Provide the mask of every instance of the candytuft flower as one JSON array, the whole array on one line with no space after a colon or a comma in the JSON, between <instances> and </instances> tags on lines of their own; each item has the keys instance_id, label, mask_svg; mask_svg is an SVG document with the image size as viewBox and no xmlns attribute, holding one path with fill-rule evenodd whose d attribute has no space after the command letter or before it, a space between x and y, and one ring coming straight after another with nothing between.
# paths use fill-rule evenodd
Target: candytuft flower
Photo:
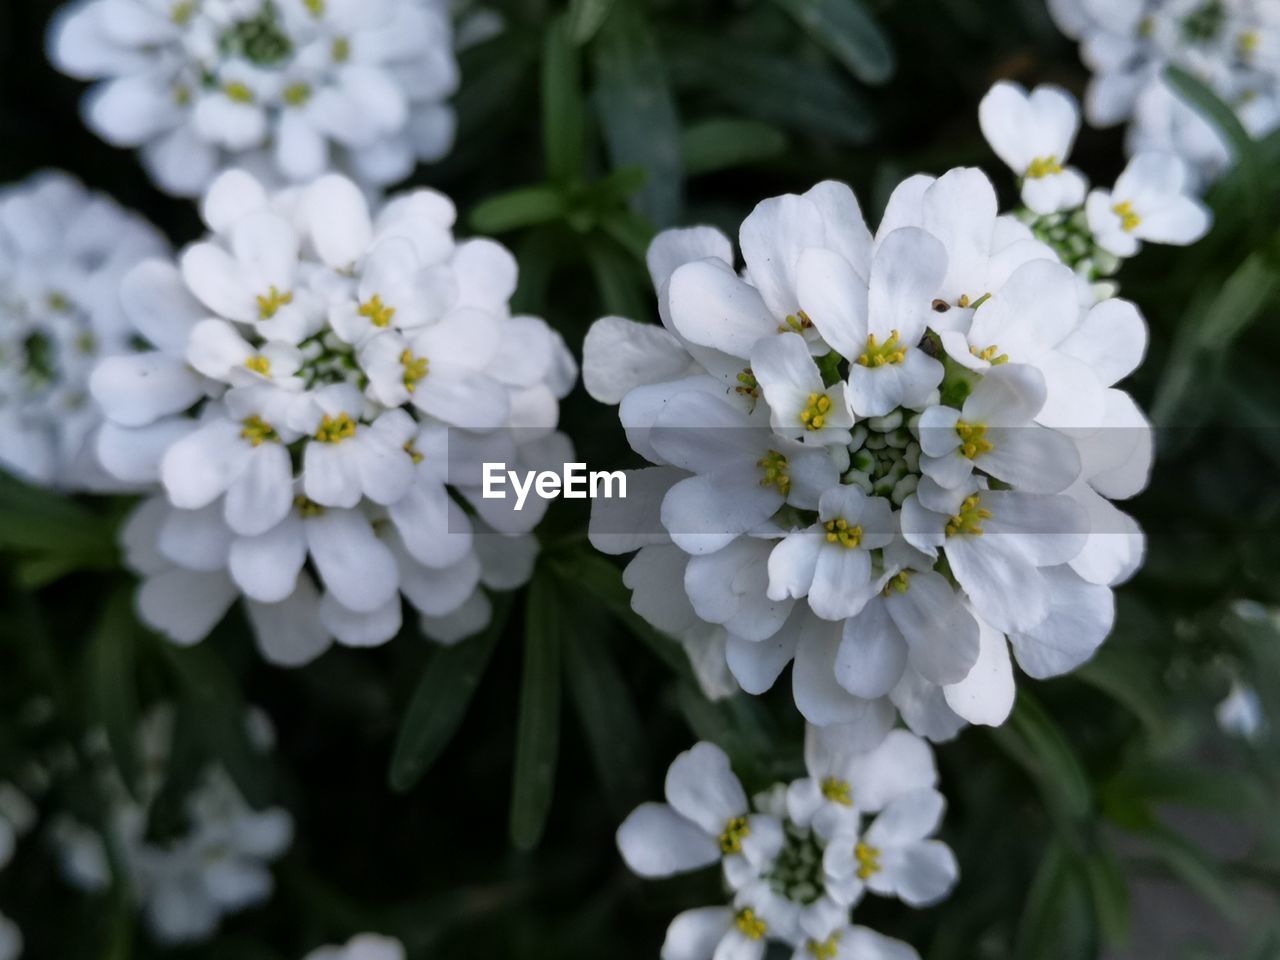
<instances>
[{"instance_id":1,"label":"candytuft flower","mask_svg":"<svg viewBox=\"0 0 1280 960\"><path fill-rule=\"evenodd\" d=\"M406 955L403 945L395 939L375 934L368 933L355 936L343 946L322 947L308 954L303 960L405 960Z\"/></svg>"},{"instance_id":2,"label":"candytuft flower","mask_svg":"<svg viewBox=\"0 0 1280 960\"><path fill-rule=\"evenodd\" d=\"M979 104L979 119L983 134L996 153L1020 179L1022 200L1035 214L1046 215L1079 207L1083 202L1087 184L1082 174L1067 164L1080 124L1079 110L1074 98L1058 87L1043 84L1028 93L1019 85L1002 80L995 84Z\"/></svg>"}]
</instances>

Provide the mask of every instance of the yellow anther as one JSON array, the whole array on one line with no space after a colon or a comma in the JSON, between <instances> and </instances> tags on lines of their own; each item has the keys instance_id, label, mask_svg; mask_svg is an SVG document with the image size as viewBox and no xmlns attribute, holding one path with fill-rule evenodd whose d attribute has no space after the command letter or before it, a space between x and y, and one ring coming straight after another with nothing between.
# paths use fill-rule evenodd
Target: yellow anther
<instances>
[{"instance_id":1,"label":"yellow anther","mask_svg":"<svg viewBox=\"0 0 1280 960\"><path fill-rule=\"evenodd\" d=\"M760 940L766 935L768 927L764 920L760 919L749 907L735 914L735 924L738 930L750 940Z\"/></svg>"},{"instance_id":2,"label":"yellow anther","mask_svg":"<svg viewBox=\"0 0 1280 960\"><path fill-rule=\"evenodd\" d=\"M244 362L244 366L250 370L261 375L266 376L270 375L270 359L261 354L256 354L247 358Z\"/></svg>"},{"instance_id":3,"label":"yellow anther","mask_svg":"<svg viewBox=\"0 0 1280 960\"><path fill-rule=\"evenodd\" d=\"M736 378L739 384L734 390L741 395L758 398L760 394L758 382L749 366L742 371L738 374Z\"/></svg>"},{"instance_id":4,"label":"yellow anther","mask_svg":"<svg viewBox=\"0 0 1280 960\"><path fill-rule=\"evenodd\" d=\"M318 18L324 15L326 8L325 0L304 0L304 6L314 17Z\"/></svg>"},{"instance_id":5,"label":"yellow anther","mask_svg":"<svg viewBox=\"0 0 1280 960\"><path fill-rule=\"evenodd\" d=\"M719 846L722 854L728 855L741 853L743 840L752 833L746 816L740 816L732 819L727 823L725 828L718 838Z\"/></svg>"},{"instance_id":6,"label":"yellow anther","mask_svg":"<svg viewBox=\"0 0 1280 960\"><path fill-rule=\"evenodd\" d=\"M281 293L276 286L272 285L266 297L259 294L256 298L259 314L259 319L263 320L272 319L281 307L292 303L294 298L292 293L288 291Z\"/></svg>"},{"instance_id":7,"label":"yellow anther","mask_svg":"<svg viewBox=\"0 0 1280 960\"><path fill-rule=\"evenodd\" d=\"M316 517L325 514L325 508L321 505L311 500L304 495L299 495L294 498L294 506L299 512L302 517Z\"/></svg>"},{"instance_id":8,"label":"yellow anther","mask_svg":"<svg viewBox=\"0 0 1280 960\"><path fill-rule=\"evenodd\" d=\"M170 11L170 18L173 23L178 26L184 26L190 22L196 11L197 4L192 0L179 0L179 2L174 3Z\"/></svg>"},{"instance_id":9,"label":"yellow anther","mask_svg":"<svg viewBox=\"0 0 1280 960\"><path fill-rule=\"evenodd\" d=\"M1261 38L1260 33L1256 30L1251 30L1242 33L1238 39L1238 45L1239 51L1242 56L1247 56L1257 51L1261 42Z\"/></svg>"},{"instance_id":10,"label":"yellow anther","mask_svg":"<svg viewBox=\"0 0 1280 960\"><path fill-rule=\"evenodd\" d=\"M396 312L395 308L384 305L379 295L375 294L372 298L359 306L358 315L369 319L372 324L380 328L385 327L390 323Z\"/></svg>"},{"instance_id":11,"label":"yellow anther","mask_svg":"<svg viewBox=\"0 0 1280 960\"><path fill-rule=\"evenodd\" d=\"M806 430L814 431L822 429L827 414L831 407L831 398L824 394L811 393L808 397L806 406L800 414L800 419Z\"/></svg>"},{"instance_id":12,"label":"yellow anther","mask_svg":"<svg viewBox=\"0 0 1280 960\"><path fill-rule=\"evenodd\" d=\"M782 324L778 325L777 330L778 333L794 332L803 334L805 330L812 329L813 325L812 321L804 311L800 310L797 314L787 316Z\"/></svg>"},{"instance_id":13,"label":"yellow anther","mask_svg":"<svg viewBox=\"0 0 1280 960\"><path fill-rule=\"evenodd\" d=\"M994 448L993 443L985 438L986 430L986 425L979 423L969 423L959 420L954 428L961 441L959 449L961 455L971 460L980 455L991 452Z\"/></svg>"},{"instance_id":14,"label":"yellow anther","mask_svg":"<svg viewBox=\"0 0 1280 960\"><path fill-rule=\"evenodd\" d=\"M821 792L827 801L847 807L852 806L851 785L845 780L833 777L828 777L821 780Z\"/></svg>"},{"instance_id":15,"label":"yellow anther","mask_svg":"<svg viewBox=\"0 0 1280 960\"><path fill-rule=\"evenodd\" d=\"M84 355L91 355L96 352L98 344L97 339L93 333L87 331L78 335L75 340L75 347L78 352Z\"/></svg>"},{"instance_id":16,"label":"yellow anther","mask_svg":"<svg viewBox=\"0 0 1280 960\"><path fill-rule=\"evenodd\" d=\"M900 343L898 330L892 330L889 337L883 344L879 344L874 334L868 334L866 351L855 360L858 365L874 368L889 364L899 364L903 362L908 348Z\"/></svg>"},{"instance_id":17,"label":"yellow anther","mask_svg":"<svg viewBox=\"0 0 1280 960\"><path fill-rule=\"evenodd\" d=\"M416 389L417 382L423 379L427 376L429 364L428 357L415 357L411 350L406 349L401 353L400 361L404 369L403 379L404 387L412 394Z\"/></svg>"},{"instance_id":18,"label":"yellow anther","mask_svg":"<svg viewBox=\"0 0 1280 960\"><path fill-rule=\"evenodd\" d=\"M910 571L906 570L902 570L892 577L886 584L882 592L883 595L887 597L892 593L904 594L908 591L910 584Z\"/></svg>"},{"instance_id":19,"label":"yellow anther","mask_svg":"<svg viewBox=\"0 0 1280 960\"><path fill-rule=\"evenodd\" d=\"M826 540L831 543L838 544L847 549L853 549L859 546L863 536L863 529L857 525L850 525L844 518L825 522Z\"/></svg>"},{"instance_id":20,"label":"yellow anther","mask_svg":"<svg viewBox=\"0 0 1280 960\"><path fill-rule=\"evenodd\" d=\"M957 301L957 305L961 308L968 308L970 304L970 297L966 294L962 294Z\"/></svg>"},{"instance_id":21,"label":"yellow anther","mask_svg":"<svg viewBox=\"0 0 1280 960\"><path fill-rule=\"evenodd\" d=\"M1009 359L1007 354L1000 353L999 347L993 344L981 349L974 346L970 346L970 352L973 356L986 361L995 366L1007 363Z\"/></svg>"},{"instance_id":22,"label":"yellow anther","mask_svg":"<svg viewBox=\"0 0 1280 960\"><path fill-rule=\"evenodd\" d=\"M975 493L966 499L961 505L959 512L949 519L945 527L945 532L948 537L963 534L979 536L983 533L981 522L992 517L991 511L981 507L980 495Z\"/></svg>"},{"instance_id":23,"label":"yellow anther","mask_svg":"<svg viewBox=\"0 0 1280 960\"><path fill-rule=\"evenodd\" d=\"M840 933L837 931L821 942L813 940L808 941L806 949L808 954L816 960L834 960L839 956Z\"/></svg>"},{"instance_id":24,"label":"yellow anther","mask_svg":"<svg viewBox=\"0 0 1280 960\"><path fill-rule=\"evenodd\" d=\"M242 420L242 430L240 434L241 438L248 440L255 448L266 442L279 442L280 438L274 427L256 414Z\"/></svg>"},{"instance_id":25,"label":"yellow anther","mask_svg":"<svg viewBox=\"0 0 1280 960\"><path fill-rule=\"evenodd\" d=\"M322 417L322 421L315 435L317 441L336 444L354 437L357 431L357 425L347 413L340 413L336 418L326 414Z\"/></svg>"},{"instance_id":26,"label":"yellow anther","mask_svg":"<svg viewBox=\"0 0 1280 960\"><path fill-rule=\"evenodd\" d=\"M173 89L172 94L174 102L178 107L184 107L190 104L191 100L191 92L189 87L184 84L176 84Z\"/></svg>"},{"instance_id":27,"label":"yellow anther","mask_svg":"<svg viewBox=\"0 0 1280 960\"><path fill-rule=\"evenodd\" d=\"M342 37L338 37L333 40L331 51L332 60L336 63L344 63L350 58L351 50L351 45L349 39Z\"/></svg>"},{"instance_id":28,"label":"yellow anther","mask_svg":"<svg viewBox=\"0 0 1280 960\"><path fill-rule=\"evenodd\" d=\"M283 98L288 105L296 107L301 106L309 100L311 95L311 89L309 85L302 82L298 82L286 87L283 93Z\"/></svg>"},{"instance_id":29,"label":"yellow anther","mask_svg":"<svg viewBox=\"0 0 1280 960\"><path fill-rule=\"evenodd\" d=\"M49 293L46 299L46 303L50 310L60 313L69 313L72 309L72 302L67 295L59 291L54 291Z\"/></svg>"},{"instance_id":30,"label":"yellow anther","mask_svg":"<svg viewBox=\"0 0 1280 960\"><path fill-rule=\"evenodd\" d=\"M763 475L760 481L761 486L775 486L784 497L789 493L790 483L787 458L776 451L771 450L756 463L762 469Z\"/></svg>"},{"instance_id":31,"label":"yellow anther","mask_svg":"<svg viewBox=\"0 0 1280 960\"><path fill-rule=\"evenodd\" d=\"M237 81L226 84L222 90L228 98L237 103L248 104L254 102L254 95L251 89L243 83Z\"/></svg>"},{"instance_id":32,"label":"yellow anther","mask_svg":"<svg viewBox=\"0 0 1280 960\"><path fill-rule=\"evenodd\" d=\"M1133 209L1131 202L1127 201L1116 204L1112 207L1113 212L1119 216L1121 220L1123 230L1130 232L1134 231L1142 222L1141 218Z\"/></svg>"},{"instance_id":33,"label":"yellow anther","mask_svg":"<svg viewBox=\"0 0 1280 960\"><path fill-rule=\"evenodd\" d=\"M410 457L412 461L415 465L419 464L424 461L424 456L416 447L411 440L404 444L403 448Z\"/></svg>"},{"instance_id":34,"label":"yellow anther","mask_svg":"<svg viewBox=\"0 0 1280 960\"><path fill-rule=\"evenodd\" d=\"M1034 158L1028 166L1025 177L1029 179L1039 179L1048 176L1062 173L1064 168L1055 155Z\"/></svg>"},{"instance_id":35,"label":"yellow anther","mask_svg":"<svg viewBox=\"0 0 1280 960\"><path fill-rule=\"evenodd\" d=\"M881 870L879 850L862 842L858 842L855 847L855 859L859 865L857 874L860 879L865 880Z\"/></svg>"}]
</instances>

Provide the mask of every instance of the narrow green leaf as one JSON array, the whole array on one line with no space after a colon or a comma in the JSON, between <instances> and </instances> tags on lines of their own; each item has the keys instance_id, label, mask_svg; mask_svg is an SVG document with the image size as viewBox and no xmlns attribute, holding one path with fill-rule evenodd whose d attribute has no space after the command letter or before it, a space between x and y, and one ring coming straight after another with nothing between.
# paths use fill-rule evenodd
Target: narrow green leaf
<instances>
[{"instance_id":1,"label":"narrow green leaf","mask_svg":"<svg viewBox=\"0 0 1280 960\"><path fill-rule=\"evenodd\" d=\"M571 0L568 15L569 31L574 44L581 45L588 43L595 35L608 18L616 0Z\"/></svg>"},{"instance_id":2,"label":"narrow green leaf","mask_svg":"<svg viewBox=\"0 0 1280 960\"><path fill-rule=\"evenodd\" d=\"M139 770L136 745L139 716L135 662L135 648L140 632L133 614L131 588L123 585L112 590L88 648L85 667L91 707L95 719L105 730L116 768L130 793L135 794Z\"/></svg>"},{"instance_id":3,"label":"narrow green leaf","mask_svg":"<svg viewBox=\"0 0 1280 960\"><path fill-rule=\"evenodd\" d=\"M1099 848L1087 855L1084 862L1084 872L1091 896L1091 902L1099 930L1107 943L1113 946L1122 946L1128 938L1130 919L1130 899L1128 885L1121 865L1110 850Z\"/></svg>"},{"instance_id":4,"label":"narrow green leaf","mask_svg":"<svg viewBox=\"0 0 1280 960\"><path fill-rule=\"evenodd\" d=\"M583 179L585 167L585 111L579 55L570 38L566 21L563 16L549 22L544 39L541 81L544 149L548 178L559 183L573 183Z\"/></svg>"},{"instance_id":5,"label":"narrow green leaf","mask_svg":"<svg viewBox=\"0 0 1280 960\"><path fill-rule=\"evenodd\" d=\"M1045 958L1057 958L1056 948L1064 922L1064 914L1068 908L1068 899L1073 881L1069 855L1059 839L1053 839L1046 847L1023 905L1021 922L1018 929L1016 956L1030 960Z\"/></svg>"},{"instance_id":6,"label":"narrow green leaf","mask_svg":"<svg viewBox=\"0 0 1280 960\"><path fill-rule=\"evenodd\" d=\"M52 556L51 562L100 567L111 566L116 552L111 524L75 501L56 493L29 485L0 470L0 547Z\"/></svg>"},{"instance_id":7,"label":"narrow green leaf","mask_svg":"<svg viewBox=\"0 0 1280 960\"><path fill-rule=\"evenodd\" d=\"M511 594L499 594L494 597L490 624L483 632L451 646L438 647L432 654L414 692L396 737L388 777L392 789L401 793L412 789L431 767L459 729L507 622L511 605Z\"/></svg>"},{"instance_id":8,"label":"narrow green leaf","mask_svg":"<svg viewBox=\"0 0 1280 960\"><path fill-rule=\"evenodd\" d=\"M1092 802L1091 785L1073 750L1054 721L1029 694L1019 690L1017 703L1008 723L991 731L995 741L1027 771L1037 785L1047 808L1059 811L1070 819L1080 820L1087 814Z\"/></svg>"},{"instance_id":9,"label":"narrow green leaf","mask_svg":"<svg viewBox=\"0 0 1280 960\"><path fill-rule=\"evenodd\" d=\"M794 18L809 34L813 40L833 55L859 79L868 84L883 84L889 80L894 70L894 56L885 33L868 12L862 0L774 0L777 4Z\"/></svg>"},{"instance_id":10,"label":"narrow green leaf","mask_svg":"<svg viewBox=\"0 0 1280 960\"><path fill-rule=\"evenodd\" d=\"M685 172L691 176L744 166L772 159L783 154L787 146L786 136L774 126L758 121L742 119L723 118L704 121L687 127L682 135L681 150Z\"/></svg>"},{"instance_id":11,"label":"narrow green leaf","mask_svg":"<svg viewBox=\"0 0 1280 960\"><path fill-rule=\"evenodd\" d=\"M646 292L647 276L639 274L633 261L612 242L605 240L586 245L584 252L595 279L605 311L614 315L633 318L646 316L649 311Z\"/></svg>"},{"instance_id":12,"label":"narrow green leaf","mask_svg":"<svg viewBox=\"0 0 1280 960\"><path fill-rule=\"evenodd\" d=\"M515 190L486 199L475 206L467 219L471 228L479 234L498 234L521 228L549 222L563 217L566 211L565 199L559 190L549 185L539 185Z\"/></svg>"},{"instance_id":13,"label":"narrow green leaf","mask_svg":"<svg viewBox=\"0 0 1280 960\"><path fill-rule=\"evenodd\" d=\"M626 4L616 10L592 49L596 84L594 98L597 116L605 136L613 168L637 166L649 173L647 181L636 197L635 208L660 228L678 221L682 204L682 171L680 147L680 126L663 56L639 4Z\"/></svg>"},{"instance_id":14,"label":"narrow green leaf","mask_svg":"<svg viewBox=\"0 0 1280 960\"><path fill-rule=\"evenodd\" d=\"M544 831L553 796L559 741L560 699L561 611L556 582L544 568L536 572L527 595L525 647L517 732L515 766L510 819L510 830L513 843L522 851L536 847Z\"/></svg>"},{"instance_id":15,"label":"narrow green leaf","mask_svg":"<svg viewBox=\"0 0 1280 960\"><path fill-rule=\"evenodd\" d=\"M1206 853L1169 828L1156 824L1137 834L1166 871L1195 891L1232 923L1241 923L1244 917L1243 906L1235 886L1220 866Z\"/></svg>"},{"instance_id":16,"label":"narrow green leaf","mask_svg":"<svg viewBox=\"0 0 1280 960\"><path fill-rule=\"evenodd\" d=\"M619 243L639 263L644 263L647 250L655 234L653 226L644 218L625 209L619 209L603 217L599 225L603 231Z\"/></svg>"},{"instance_id":17,"label":"narrow green leaf","mask_svg":"<svg viewBox=\"0 0 1280 960\"><path fill-rule=\"evenodd\" d=\"M594 628L595 619L567 611L565 618L575 625L565 633L565 675L594 764L614 810L622 816L643 796L647 768L647 741L640 717L611 649L608 634Z\"/></svg>"}]
</instances>

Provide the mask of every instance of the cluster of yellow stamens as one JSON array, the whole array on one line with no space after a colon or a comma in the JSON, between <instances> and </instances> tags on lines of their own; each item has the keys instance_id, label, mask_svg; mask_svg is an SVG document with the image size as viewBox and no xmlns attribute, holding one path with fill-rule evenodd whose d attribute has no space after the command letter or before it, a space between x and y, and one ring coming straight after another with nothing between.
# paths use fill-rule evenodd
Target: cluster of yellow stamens
<instances>
[{"instance_id":1,"label":"cluster of yellow stamens","mask_svg":"<svg viewBox=\"0 0 1280 960\"><path fill-rule=\"evenodd\" d=\"M304 0L304 5L307 9L314 17L319 18L325 13L326 5L325 0Z\"/></svg>"},{"instance_id":2,"label":"cluster of yellow stamens","mask_svg":"<svg viewBox=\"0 0 1280 960\"><path fill-rule=\"evenodd\" d=\"M893 576L886 584L882 591L882 595L887 597L894 592L901 594L905 594L909 589L911 572L907 570L902 570Z\"/></svg>"},{"instance_id":3,"label":"cluster of yellow stamens","mask_svg":"<svg viewBox=\"0 0 1280 960\"><path fill-rule=\"evenodd\" d=\"M855 858L859 865L857 874L860 879L865 880L881 870L879 850L862 842L858 842L855 847Z\"/></svg>"},{"instance_id":4,"label":"cluster of yellow stamens","mask_svg":"<svg viewBox=\"0 0 1280 960\"><path fill-rule=\"evenodd\" d=\"M345 63L350 57L351 49L350 40L342 36L334 39L331 50L332 59L336 63Z\"/></svg>"},{"instance_id":5,"label":"cluster of yellow stamens","mask_svg":"<svg viewBox=\"0 0 1280 960\"><path fill-rule=\"evenodd\" d=\"M1238 39L1238 48L1241 56L1246 57L1258 50L1261 42L1261 38L1260 33L1256 30L1251 30L1241 33Z\"/></svg>"},{"instance_id":6,"label":"cluster of yellow stamens","mask_svg":"<svg viewBox=\"0 0 1280 960\"><path fill-rule=\"evenodd\" d=\"M986 430L986 425L979 423L968 423L962 420L956 422L955 429L961 441L959 449L961 455L971 460L980 455L991 452L994 448L993 443L985 438Z\"/></svg>"},{"instance_id":7,"label":"cluster of yellow stamens","mask_svg":"<svg viewBox=\"0 0 1280 960\"><path fill-rule=\"evenodd\" d=\"M260 295L256 297L260 320L272 319L281 307L292 303L294 298L292 292L280 292L276 286L272 285L266 296Z\"/></svg>"},{"instance_id":8,"label":"cluster of yellow stamens","mask_svg":"<svg viewBox=\"0 0 1280 960\"><path fill-rule=\"evenodd\" d=\"M811 393L808 397L806 407L800 412L800 420L806 430L813 431L822 429L827 414L832 406L830 397L824 394Z\"/></svg>"},{"instance_id":9,"label":"cluster of yellow stamens","mask_svg":"<svg viewBox=\"0 0 1280 960\"><path fill-rule=\"evenodd\" d=\"M735 392L741 395L748 396L755 398L759 398L759 384L750 367L747 367L737 375L738 386L734 388Z\"/></svg>"},{"instance_id":10,"label":"cluster of yellow stamens","mask_svg":"<svg viewBox=\"0 0 1280 960\"><path fill-rule=\"evenodd\" d=\"M419 464L424 461L424 456L416 447L412 441L404 443L403 448L415 465Z\"/></svg>"},{"instance_id":11,"label":"cluster of yellow stamens","mask_svg":"<svg viewBox=\"0 0 1280 960\"><path fill-rule=\"evenodd\" d=\"M811 940L807 943L807 953L817 960L834 960L839 956L840 932L835 932L822 942Z\"/></svg>"},{"instance_id":12,"label":"cluster of yellow stamens","mask_svg":"<svg viewBox=\"0 0 1280 960\"><path fill-rule=\"evenodd\" d=\"M294 499L294 505L302 517L316 517L325 514L325 508L321 505L311 500L304 495L297 495Z\"/></svg>"},{"instance_id":13,"label":"cluster of yellow stamens","mask_svg":"<svg viewBox=\"0 0 1280 960\"><path fill-rule=\"evenodd\" d=\"M950 517L945 527L945 532L948 537L960 534L966 534L978 536L982 535L983 531L981 522L992 517L991 511L981 507L980 495L975 493L964 500L957 514Z\"/></svg>"},{"instance_id":14,"label":"cluster of yellow stamens","mask_svg":"<svg viewBox=\"0 0 1280 960\"><path fill-rule=\"evenodd\" d=\"M357 425L347 413L341 413L334 417L325 413L315 435L317 441L336 444L356 436Z\"/></svg>"},{"instance_id":15,"label":"cluster of yellow stamens","mask_svg":"<svg viewBox=\"0 0 1280 960\"><path fill-rule=\"evenodd\" d=\"M789 493L790 483L787 458L776 451L769 451L766 456L757 461L757 465L763 470L763 475L760 481L761 486L775 486L784 497Z\"/></svg>"},{"instance_id":16,"label":"cluster of yellow stamens","mask_svg":"<svg viewBox=\"0 0 1280 960\"><path fill-rule=\"evenodd\" d=\"M821 791L825 799L831 802L848 807L852 806L851 786L847 781L834 777L828 777L821 780Z\"/></svg>"},{"instance_id":17,"label":"cluster of yellow stamens","mask_svg":"<svg viewBox=\"0 0 1280 960\"><path fill-rule=\"evenodd\" d=\"M1063 167L1055 155L1034 158L1028 166L1025 176L1029 179L1039 179L1048 176L1063 173Z\"/></svg>"},{"instance_id":18,"label":"cluster of yellow stamens","mask_svg":"<svg viewBox=\"0 0 1280 960\"><path fill-rule=\"evenodd\" d=\"M309 100L311 95L311 87L307 84L303 82L297 82L285 88L283 92L283 98L287 105L296 107L301 106Z\"/></svg>"},{"instance_id":19,"label":"cluster of yellow stamens","mask_svg":"<svg viewBox=\"0 0 1280 960\"><path fill-rule=\"evenodd\" d=\"M261 375L266 376L270 374L270 360L265 355L259 354L253 354L244 361L244 366L248 369Z\"/></svg>"},{"instance_id":20,"label":"cluster of yellow stamens","mask_svg":"<svg viewBox=\"0 0 1280 960\"><path fill-rule=\"evenodd\" d=\"M901 344L898 331L893 329L883 345L878 343L875 334L868 334L866 351L855 360L858 365L875 368L888 364L899 364L903 362L908 348Z\"/></svg>"},{"instance_id":21,"label":"cluster of yellow stamens","mask_svg":"<svg viewBox=\"0 0 1280 960\"><path fill-rule=\"evenodd\" d=\"M396 309L383 304L380 295L375 294L367 301L359 306L358 315L367 318L375 326L381 328L388 326L395 314Z\"/></svg>"},{"instance_id":22,"label":"cluster of yellow stamens","mask_svg":"<svg viewBox=\"0 0 1280 960\"><path fill-rule=\"evenodd\" d=\"M849 524L847 520L841 518L825 522L826 536L827 542L839 545L847 549L854 549L860 545L863 535L861 526Z\"/></svg>"},{"instance_id":23,"label":"cluster of yellow stamens","mask_svg":"<svg viewBox=\"0 0 1280 960\"><path fill-rule=\"evenodd\" d=\"M242 430L240 434L241 438L248 440L255 448L265 442L279 442L279 437L273 426L256 414L242 420Z\"/></svg>"},{"instance_id":24,"label":"cluster of yellow stamens","mask_svg":"<svg viewBox=\"0 0 1280 960\"><path fill-rule=\"evenodd\" d=\"M427 376L429 364L428 357L416 357L408 348L401 353L400 361L404 369L403 382L407 391L413 393L416 389L416 384Z\"/></svg>"},{"instance_id":25,"label":"cluster of yellow stamens","mask_svg":"<svg viewBox=\"0 0 1280 960\"><path fill-rule=\"evenodd\" d=\"M757 916L752 909L746 908L735 915L735 925L741 933L751 940L761 940L767 932L767 924Z\"/></svg>"},{"instance_id":26,"label":"cluster of yellow stamens","mask_svg":"<svg viewBox=\"0 0 1280 960\"><path fill-rule=\"evenodd\" d=\"M1116 204L1112 207L1113 212L1119 216L1121 220L1122 229L1128 232L1134 231L1142 222L1141 218L1133 209L1131 202L1127 201Z\"/></svg>"},{"instance_id":27,"label":"cluster of yellow stamens","mask_svg":"<svg viewBox=\"0 0 1280 960\"><path fill-rule=\"evenodd\" d=\"M179 2L173 4L170 13L170 18L173 23L178 26L184 26L189 23L196 10L196 3L192 0L179 0Z\"/></svg>"},{"instance_id":28,"label":"cluster of yellow stamens","mask_svg":"<svg viewBox=\"0 0 1280 960\"><path fill-rule=\"evenodd\" d=\"M740 853L742 849L742 842L751 832L749 822L745 816L740 816L732 819L728 822L717 840L722 854L728 855Z\"/></svg>"},{"instance_id":29,"label":"cluster of yellow stamens","mask_svg":"<svg viewBox=\"0 0 1280 960\"><path fill-rule=\"evenodd\" d=\"M788 315L785 319L783 323L778 325L777 330L778 333L794 332L803 334L804 331L813 327L813 323L805 312L802 310L794 315Z\"/></svg>"},{"instance_id":30,"label":"cluster of yellow stamens","mask_svg":"<svg viewBox=\"0 0 1280 960\"><path fill-rule=\"evenodd\" d=\"M254 102L254 93L246 84L236 81L227 84L222 90L228 98L234 102L239 103L246 104Z\"/></svg>"},{"instance_id":31,"label":"cluster of yellow stamens","mask_svg":"<svg viewBox=\"0 0 1280 960\"><path fill-rule=\"evenodd\" d=\"M1009 359L1008 354L1000 353L999 347L993 344L981 349L974 346L970 346L970 351L973 356L986 361L995 366L1007 363Z\"/></svg>"}]
</instances>

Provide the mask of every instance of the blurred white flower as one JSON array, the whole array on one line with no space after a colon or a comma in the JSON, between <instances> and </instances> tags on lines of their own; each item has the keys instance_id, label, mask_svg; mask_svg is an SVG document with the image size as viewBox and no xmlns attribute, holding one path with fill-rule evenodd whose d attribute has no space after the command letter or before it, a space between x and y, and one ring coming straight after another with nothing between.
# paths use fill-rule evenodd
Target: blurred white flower
<instances>
[{"instance_id":1,"label":"blurred white flower","mask_svg":"<svg viewBox=\"0 0 1280 960\"><path fill-rule=\"evenodd\" d=\"M0 960L17 960L22 954L24 943L21 931L12 920L0 914Z\"/></svg>"},{"instance_id":2,"label":"blurred white flower","mask_svg":"<svg viewBox=\"0 0 1280 960\"><path fill-rule=\"evenodd\" d=\"M94 446L103 419L89 397L88 378L96 360L128 351L131 331L115 296L122 275L146 258L165 254L168 245L156 229L104 196L91 193L65 174L45 173L0 190L0 467L32 483L72 490L104 490L122 486L98 462Z\"/></svg>"},{"instance_id":3,"label":"blurred white flower","mask_svg":"<svg viewBox=\"0 0 1280 960\"><path fill-rule=\"evenodd\" d=\"M1080 171L1066 165L1080 125L1079 110L1074 98L1060 88L1049 85L1038 86L1028 94L1020 85L1000 80L985 95L979 106L979 119L983 135L996 153L1020 178L1022 201L1036 214L1045 215L1076 208L1083 204L1087 183Z\"/></svg>"},{"instance_id":4,"label":"blurred white flower","mask_svg":"<svg viewBox=\"0 0 1280 960\"><path fill-rule=\"evenodd\" d=\"M1211 224L1211 214L1202 202L1190 195L1186 166L1178 157L1169 154L1140 153L1131 160L1111 191L1096 189L1089 194L1086 209L1090 229L1099 245L1118 257L1130 257L1139 251L1142 241L1180 245L1192 244L1206 234Z\"/></svg>"},{"instance_id":5,"label":"blurred white flower","mask_svg":"<svg viewBox=\"0 0 1280 960\"><path fill-rule=\"evenodd\" d=\"M140 149L145 166L162 190L178 195L197 196L221 170L233 165L252 165L274 180L308 181L336 167L369 185L383 186L405 178L419 160L439 160L452 145L455 119L446 101L458 85L450 17L442 0L175 0L78 0L54 20L49 43L51 59L65 74L98 82L85 99L84 114L89 127L114 146Z\"/></svg>"},{"instance_id":6,"label":"blurred white flower","mask_svg":"<svg viewBox=\"0 0 1280 960\"><path fill-rule=\"evenodd\" d=\"M179 264L149 261L124 278L122 298L127 316L152 349L110 359L95 369L90 385L109 422L98 444L105 464L120 477L160 484L164 493L143 504L123 530L128 563L145 578L138 602L147 622L179 643L199 642L241 594L264 654L275 663L298 664L318 656L334 638L352 647L383 644L401 629L401 594L418 610L427 631L450 643L483 627L489 613L481 587L511 589L528 579L537 547L529 534L547 508L541 497L517 513L513 501L481 498L481 463L491 460L517 466L572 459L566 438L555 432L559 399L572 387L573 363L562 341L541 319L511 316L507 302L517 282L514 258L488 239L453 240L453 205L439 193L420 191L392 200L374 214L354 183L336 175L270 196L252 176L233 170L216 180L202 207L213 236L186 249Z\"/></svg>"},{"instance_id":7,"label":"blurred white flower","mask_svg":"<svg viewBox=\"0 0 1280 960\"><path fill-rule=\"evenodd\" d=\"M1219 727L1225 732L1245 740L1257 741L1265 729L1266 719L1256 690L1238 680L1232 681L1228 695L1216 707L1215 714Z\"/></svg>"},{"instance_id":8,"label":"blurred white flower","mask_svg":"<svg viewBox=\"0 0 1280 960\"><path fill-rule=\"evenodd\" d=\"M323 947L309 953L303 960L405 960L406 955L403 945L395 939L375 934L361 934L354 937L343 946L333 946Z\"/></svg>"}]
</instances>

